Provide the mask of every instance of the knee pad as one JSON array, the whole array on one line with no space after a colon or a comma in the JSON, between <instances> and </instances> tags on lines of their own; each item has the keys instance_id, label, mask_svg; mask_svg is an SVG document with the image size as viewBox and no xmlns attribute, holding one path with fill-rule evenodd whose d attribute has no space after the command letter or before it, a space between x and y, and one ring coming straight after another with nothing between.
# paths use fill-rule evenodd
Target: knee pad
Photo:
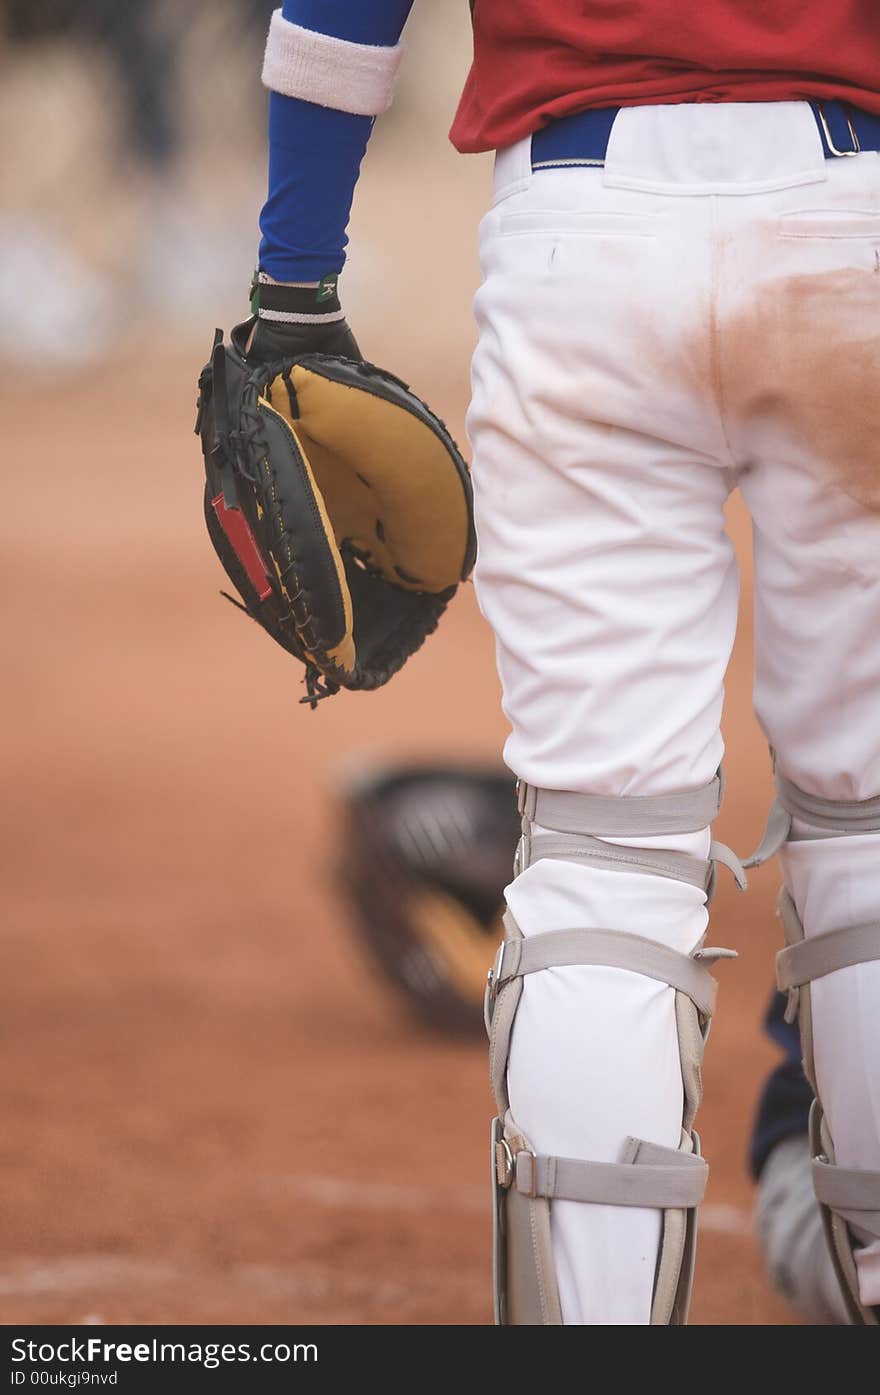
<instances>
[{"instance_id":1,"label":"knee pad","mask_svg":"<svg viewBox=\"0 0 880 1395\"><path fill-rule=\"evenodd\" d=\"M495 1316L497 1324L559 1325L562 1320L551 1242L550 1214L554 1200L660 1209L664 1216L651 1313L652 1325L684 1324L687 1318L693 1272L697 1208L705 1189L708 1171L692 1124L700 1101L702 1056L714 1007L716 986L707 966L718 957L732 957L732 952L698 947L689 956L630 932L601 928L577 927L524 937L509 911L505 917L505 934L487 983L485 1014L490 1044L490 1075L499 1113L492 1127ZM511 1115L507 1086L507 1068L511 1036L525 975L572 964L616 967L645 975L675 988L675 1011L685 1101L679 1147L673 1149L630 1137L617 1164L553 1156L537 1152ZM741 885L745 878L733 853L716 843L705 861L677 851L609 844L603 838L649 837L699 831L707 826L721 804L721 775L704 788L663 796L611 798L518 786L523 832L516 858L515 875L540 858L561 858L613 870L676 878L711 892L716 861L732 866ZM533 821L548 832L532 833Z\"/></svg>"},{"instance_id":2,"label":"knee pad","mask_svg":"<svg viewBox=\"0 0 880 1395\"><path fill-rule=\"evenodd\" d=\"M779 912L785 932L786 947L777 955L777 982L788 997L786 1020L799 1023L805 1072L816 1095L810 1118L813 1186L821 1208L826 1237L851 1323L862 1325L878 1325L878 1314L860 1302L855 1256L856 1247L852 1228L880 1242L880 1172L846 1169L836 1166L834 1145L818 1091L814 1056L810 984L815 980L841 969L880 959L880 920L832 929L807 939L791 894L783 886L779 899ZM862 801L833 801L805 793L777 770L777 793L763 840L746 865L759 865L777 852L785 842L849 836L880 831L880 797ZM808 829L793 833L794 819Z\"/></svg>"}]
</instances>

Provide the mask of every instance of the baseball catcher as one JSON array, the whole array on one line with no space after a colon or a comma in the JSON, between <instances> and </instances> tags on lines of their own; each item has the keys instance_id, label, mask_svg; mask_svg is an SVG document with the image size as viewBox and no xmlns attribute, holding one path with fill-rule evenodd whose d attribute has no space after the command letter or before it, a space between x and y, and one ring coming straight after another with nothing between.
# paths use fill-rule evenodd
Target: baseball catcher
<instances>
[{"instance_id":1,"label":"baseball catcher","mask_svg":"<svg viewBox=\"0 0 880 1395\"><path fill-rule=\"evenodd\" d=\"M773 752L778 798L756 861L780 855L785 940L778 971L813 1086L812 1173L850 1321L876 1326L880 1304L880 576L880 397L876 385L880 226L880 39L875 0L704 0L475 0L473 61L451 132L460 152L495 151L494 198L480 228L481 281L469 422L479 552L474 584L494 635L509 731L504 760L518 780L521 835L487 1002L492 1080L498 1107L493 1138L496 1318L506 1324L677 1324L687 1321L697 1219L708 1171L695 1130L703 1050L716 999L707 916L717 865L740 866L709 832L722 798L721 687L737 622L737 567L722 512L738 486L755 524L756 711ZM398 613L371 607L386 585L414 596L400 648L409 651L470 561L463 477L435 420L419 423L446 458L416 471L437 500L448 543L434 572L408 529L380 549L368 529L392 517L401 471L371 480L382 507L354 507L355 454L335 449L322 471L305 399L326 381L314 356L355 354L336 294L351 200L373 121L390 105L411 0L286 0L271 21L263 77L270 90L269 175L253 321L226 365L226 420L213 376L203 418L216 537L247 609L305 660L312 693L393 672ZM359 560L374 587L359 599L351 584ZM272 490L295 475L298 491L275 507Z\"/></svg>"}]
</instances>

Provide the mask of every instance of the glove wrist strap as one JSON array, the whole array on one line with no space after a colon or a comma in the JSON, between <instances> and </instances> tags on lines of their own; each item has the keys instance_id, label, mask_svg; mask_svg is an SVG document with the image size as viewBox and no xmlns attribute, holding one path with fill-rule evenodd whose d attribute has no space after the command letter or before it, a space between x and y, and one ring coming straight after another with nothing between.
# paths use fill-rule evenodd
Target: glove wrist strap
<instances>
[{"instance_id":1,"label":"glove wrist strap","mask_svg":"<svg viewBox=\"0 0 880 1395\"><path fill-rule=\"evenodd\" d=\"M328 323L342 320L344 316L338 297L336 273L330 273L315 285L307 286L282 285L270 280L265 272L257 272L251 286L251 311L261 319L279 323Z\"/></svg>"}]
</instances>

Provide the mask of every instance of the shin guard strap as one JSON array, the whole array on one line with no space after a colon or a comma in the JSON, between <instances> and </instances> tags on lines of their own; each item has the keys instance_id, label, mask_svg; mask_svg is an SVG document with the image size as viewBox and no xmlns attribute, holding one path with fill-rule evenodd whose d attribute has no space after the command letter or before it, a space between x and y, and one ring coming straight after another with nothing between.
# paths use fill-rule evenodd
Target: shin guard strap
<instances>
[{"instance_id":1,"label":"shin guard strap","mask_svg":"<svg viewBox=\"0 0 880 1395\"><path fill-rule=\"evenodd\" d=\"M806 984L839 970L880 959L880 920L825 932L790 944L777 954L777 982L780 990L788 994L788 1004L785 1015L787 1021L793 1022L797 1016L799 1001L799 990Z\"/></svg>"},{"instance_id":2,"label":"shin guard strap","mask_svg":"<svg viewBox=\"0 0 880 1395\"><path fill-rule=\"evenodd\" d=\"M758 866L777 854L786 841L828 837L855 836L860 834L880 831L880 796L862 801L832 800L806 792L777 770L775 775L776 787L776 798L771 808L764 834L758 848L745 863L745 867ZM792 826L795 819L807 824L818 832L792 836Z\"/></svg>"},{"instance_id":3,"label":"shin guard strap","mask_svg":"<svg viewBox=\"0 0 880 1395\"><path fill-rule=\"evenodd\" d=\"M832 800L809 793L801 789L777 770L776 778L777 800L791 816L832 835L856 835L862 833L880 831L880 796L861 801L843 800Z\"/></svg>"},{"instance_id":4,"label":"shin guard strap","mask_svg":"<svg viewBox=\"0 0 880 1395\"><path fill-rule=\"evenodd\" d=\"M660 795L638 796L604 796L539 788L522 781L518 782L518 807L524 818L545 828L564 833L605 837L652 836L657 833L666 834L697 832L710 825L720 809L723 787L720 771L711 782L701 788Z\"/></svg>"},{"instance_id":5,"label":"shin guard strap","mask_svg":"<svg viewBox=\"0 0 880 1395\"><path fill-rule=\"evenodd\" d=\"M592 1162L520 1151L515 1156L511 1183L524 1195L549 1199L630 1207L690 1209L703 1201L709 1167L700 1156L630 1138L624 1146L624 1161L616 1164Z\"/></svg>"},{"instance_id":6,"label":"shin guard strap","mask_svg":"<svg viewBox=\"0 0 880 1395\"><path fill-rule=\"evenodd\" d=\"M845 1169L829 1162L827 1158L821 1155L813 1159L812 1166L814 1189L818 1201L843 1217L850 1224L858 1227L880 1240L880 1172Z\"/></svg>"},{"instance_id":7,"label":"shin guard strap","mask_svg":"<svg viewBox=\"0 0 880 1395\"><path fill-rule=\"evenodd\" d=\"M699 949L692 955L686 955L645 937L616 930L595 928L558 930L504 941L491 974L490 993L493 999L511 979L550 968L580 965L612 967L631 971L655 979L687 995L706 1019L713 1015L717 988L716 982L700 959L712 960L719 952Z\"/></svg>"},{"instance_id":8,"label":"shin guard strap","mask_svg":"<svg viewBox=\"0 0 880 1395\"><path fill-rule=\"evenodd\" d=\"M739 889L746 889L746 878L742 865L733 851L724 844L713 840L708 858L697 858L687 853L674 850L637 847L611 843L602 838L577 833L533 834L524 830L516 872L543 859L564 860L608 870L652 875L681 881L709 893L714 883L716 863L730 868Z\"/></svg>"}]
</instances>

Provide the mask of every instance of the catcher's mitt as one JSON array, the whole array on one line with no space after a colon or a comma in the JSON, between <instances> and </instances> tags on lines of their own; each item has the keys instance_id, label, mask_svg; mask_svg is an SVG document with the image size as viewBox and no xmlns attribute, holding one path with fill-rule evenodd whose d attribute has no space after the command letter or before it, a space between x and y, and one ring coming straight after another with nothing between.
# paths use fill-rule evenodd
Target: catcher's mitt
<instances>
[{"instance_id":1,"label":"catcher's mitt","mask_svg":"<svg viewBox=\"0 0 880 1395\"><path fill-rule=\"evenodd\" d=\"M520 830L513 777L506 769L443 765L364 767L345 770L337 790L344 821L340 842L344 850L336 873L344 891L353 927L377 968L422 1020L450 1034L483 1032L483 998L487 972L503 934L504 885L511 879L513 857Z\"/></svg>"},{"instance_id":2,"label":"catcher's mitt","mask_svg":"<svg viewBox=\"0 0 880 1395\"><path fill-rule=\"evenodd\" d=\"M206 472L205 515L210 538L249 615L306 667L307 697L311 705L342 688L373 689L385 684L433 630L458 584L472 569L475 551L469 470L442 422L398 378L370 364L320 353L251 365L243 352L248 324L234 329L228 347L217 330L211 360L200 376L196 432L201 436Z\"/></svg>"}]
</instances>

